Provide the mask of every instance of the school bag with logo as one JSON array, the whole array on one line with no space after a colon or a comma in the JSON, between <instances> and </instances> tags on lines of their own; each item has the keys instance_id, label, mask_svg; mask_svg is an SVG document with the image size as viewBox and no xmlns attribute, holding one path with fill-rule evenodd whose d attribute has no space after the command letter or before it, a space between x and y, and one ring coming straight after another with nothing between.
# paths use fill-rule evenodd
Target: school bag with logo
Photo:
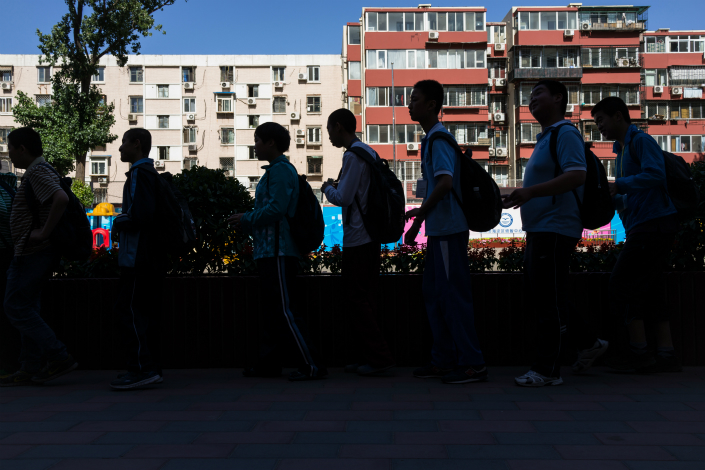
<instances>
[{"instance_id":1,"label":"school bag with logo","mask_svg":"<svg viewBox=\"0 0 705 470\"><path fill-rule=\"evenodd\" d=\"M666 181L666 186L665 190L676 209L678 218L682 221L689 219L696 215L699 202L699 190L692 176L689 166L682 157L666 151L662 151L665 163ZM630 156L639 164L639 158L634 147L635 136L630 142Z\"/></svg>"},{"instance_id":2,"label":"school bag with logo","mask_svg":"<svg viewBox=\"0 0 705 470\"><path fill-rule=\"evenodd\" d=\"M41 165L49 169L56 174L62 189L68 197L68 203L59 221L52 231L50 238L52 245L58 254L71 261L86 261L91 254L93 246L93 237L89 222L84 207L71 190L71 178L67 177L62 178L50 164L42 163ZM39 217L39 204L29 178L27 178L25 193L26 198L34 219L34 228L41 228Z\"/></svg>"},{"instance_id":3,"label":"school bag with logo","mask_svg":"<svg viewBox=\"0 0 705 470\"><path fill-rule=\"evenodd\" d=\"M186 198L173 184L173 177L170 172L158 173L153 167L149 167L157 176L157 218L164 237L162 241L170 254L182 254L192 249L196 243L196 226Z\"/></svg>"},{"instance_id":4,"label":"school bag with logo","mask_svg":"<svg viewBox=\"0 0 705 470\"><path fill-rule=\"evenodd\" d=\"M455 151L460 170L460 195L453 187L452 192L463 212L469 229L476 232L487 232L493 229L499 224L503 208L503 203L500 191L494 179L472 157L472 150L469 149L464 153L450 133L438 131L429 136L428 147L428 158L432 158L433 142L439 138L448 142Z\"/></svg>"},{"instance_id":5,"label":"school bag with logo","mask_svg":"<svg viewBox=\"0 0 705 470\"><path fill-rule=\"evenodd\" d=\"M373 240L382 244L395 243L399 241L403 234L405 223L404 217L405 211L405 200L402 183L390 168L387 160L381 159L377 153L372 157L364 148L352 146L348 149L369 165L370 169L370 183L367 202L367 213L362 213L360 202L356 194L355 202L361 215L365 229ZM351 215L352 206L348 206L348 221Z\"/></svg>"},{"instance_id":6,"label":"school bag with logo","mask_svg":"<svg viewBox=\"0 0 705 470\"><path fill-rule=\"evenodd\" d=\"M594 230L609 224L614 217L615 211L613 200L610 194L605 167L586 144L584 148L586 160L586 176L584 187L583 201L580 200L576 189L572 190L579 209L582 223L584 228ZM551 157L555 166L554 178L561 174L562 170L558 161L557 148L558 135L560 127L571 124L565 123L552 129L550 139L550 147ZM557 198L553 195L553 204Z\"/></svg>"}]
</instances>

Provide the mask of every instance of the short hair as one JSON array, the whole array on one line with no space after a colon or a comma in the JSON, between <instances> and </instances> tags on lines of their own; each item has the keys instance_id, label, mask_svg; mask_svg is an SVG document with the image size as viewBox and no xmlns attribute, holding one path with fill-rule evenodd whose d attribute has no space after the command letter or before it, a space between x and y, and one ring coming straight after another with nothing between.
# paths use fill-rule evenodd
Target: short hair
<instances>
[{"instance_id":1,"label":"short hair","mask_svg":"<svg viewBox=\"0 0 705 470\"><path fill-rule=\"evenodd\" d=\"M266 122L257 127L254 134L260 138L264 142L273 141L278 151L283 153L289 150L291 138L289 132L280 124L273 122Z\"/></svg>"},{"instance_id":2,"label":"short hair","mask_svg":"<svg viewBox=\"0 0 705 470\"><path fill-rule=\"evenodd\" d=\"M140 146L143 156L146 157L148 156L151 150L152 142L152 138L151 133L147 130L143 128L132 128L127 130L124 134L124 138L126 138L128 142L133 142L136 140L140 140Z\"/></svg>"},{"instance_id":3,"label":"short hair","mask_svg":"<svg viewBox=\"0 0 705 470\"><path fill-rule=\"evenodd\" d=\"M328 120L331 124L340 123L344 130L350 133L355 133L357 126L357 121L354 114L349 110L344 108L340 108L332 112L329 117Z\"/></svg>"},{"instance_id":4,"label":"short hair","mask_svg":"<svg viewBox=\"0 0 705 470\"><path fill-rule=\"evenodd\" d=\"M594 106L591 112L592 117L598 112L602 112L611 117L613 117L618 112L620 112L624 120L627 124L631 124L628 107L622 99L616 96L611 96L602 100Z\"/></svg>"},{"instance_id":5,"label":"short hair","mask_svg":"<svg viewBox=\"0 0 705 470\"><path fill-rule=\"evenodd\" d=\"M436 100L436 112L439 113L443 107L444 95L443 86L437 81L428 79L430 80L422 80L416 83L413 88L418 90L423 95L426 100Z\"/></svg>"},{"instance_id":6,"label":"short hair","mask_svg":"<svg viewBox=\"0 0 705 470\"><path fill-rule=\"evenodd\" d=\"M561 93L562 97L560 108L562 114L565 114L568 102L568 94L567 89L564 84L558 81L552 80L541 80L535 84L532 90L539 86L543 85L548 89L549 93L554 96Z\"/></svg>"},{"instance_id":7,"label":"short hair","mask_svg":"<svg viewBox=\"0 0 705 470\"><path fill-rule=\"evenodd\" d=\"M35 157L39 157L43 155L43 149L41 137L37 131L30 127L21 127L10 132L7 137L8 141L15 147L18 148L23 145L29 153L31 155Z\"/></svg>"}]
</instances>

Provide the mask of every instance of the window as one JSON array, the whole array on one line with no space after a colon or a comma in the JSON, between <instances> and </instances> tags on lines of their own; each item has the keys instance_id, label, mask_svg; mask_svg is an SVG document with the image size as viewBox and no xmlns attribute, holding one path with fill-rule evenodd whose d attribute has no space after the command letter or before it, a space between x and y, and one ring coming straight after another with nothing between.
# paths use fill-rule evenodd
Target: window
<instances>
[{"instance_id":1,"label":"window","mask_svg":"<svg viewBox=\"0 0 705 470\"><path fill-rule=\"evenodd\" d=\"M668 140L669 136L654 136L656 135L652 136L658 143L661 149L665 151L669 151L669 144Z\"/></svg>"},{"instance_id":2,"label":"window","mask_svg":"<svg viewBox=\"0 0 705 470\"><path fill-rule=\"evenodd\" d=\"M157 85L158 93L158 98L169 98L169 85Z\"/></svg>"},{"instance_id":3,"label":"window","mask_svg":"<svg viewBox=\"0 0 705 470\"><path fill-rule=\"evenodd\" d=\"M234 128L222 128L220 129L221 139L221 144L224 145L233 145L234 143L234 138L235 134L234 132Z\"/></svg>"},{"instance_id":4,"label":"window","mask_svg":"<svg viewBox=\"0 0 705 470\"><path fill-rule=\"evenodd\" d=\"M187 144L194 143L196 143L197 132L197 128L193 127L185 127L183 130L183 142Z\"/></svg>"},{"instance_id":5,"label":"window","mask_svg":"<svg viewBox=\"0 0 705 470\"><path fill-rule=\"evenodd\" d=\"M260 181L260 177L258 176L250 176L252 177L248 177L249 182L248 185L248 189L251 190L256 190L257 185Z\"/></svg>"},{"instance_id":6,"label":"window","mask_svg":"<svg viewBox=\"0 0 705 470\"><path fill-rule=\"evenodd\" d=\"M10 133L11 129L7 128L0 128L0 144L5 145L7 145L7 135Z\"/></svg>"},{"instance_id":7,"label":"window","mask_svg":"<svg viewBox=\"0 0 705 470\"><path fill-rule=\"evenodd\" d=\"M541 58L542 50L537 48L533 49L524 48L519 50L520 59L519 64L519 68L541 68Z\"/></svg>"},{"instance_id":8,"label":"window","mask_svg":"<svg viewBox=\"0 0 705 470\"><path fill-rule=\"evenodd\" d=\"M0 66L0 81L3 82L11 82L12 80L12 67L4 66Z\"/></svg>"},{"instance_id":9,"label":"window","mask_svg":"<svg viewBox=\"0 0 705 470\"><path fill-rule=\"evenodd\" d=\"M225 171L226 176L233 176L234 174L234 158L232 157L224 157L226 158L221 158L219 159L220 169Z\"/></svg>"},{"instance_id":10,"label":"window","mask_svg":"<svg viewBox=\"0 0 705 470\"><path fill-rule=\"evenodd\" d=\"M272 81L284 81L285 79L285 67L273 67L272 70Z\"/></svg>"},{"instance_id":11,"label":"window","mask_svg":"<svg viewBox=\"0 0 705 470\"><path fill-rule=\"evenodd\" d=\"M308 66L308 81L311 82L319 82L320 80L320 67L318 66Z\"/></svg>"},{"instance_id":12,"label":"window","mask_svg":"<svg viewBox=\"0 0 705 470\"><path fill-rule=\"evenodd\" d=\"M248 149L248 159L253 160L257 160L257 156L255 151L255 147L253 146L249 146Z\"/></svg>"},{"instance_id":13,"label":"window","mask_svg":"<svg viewBox=\"0 0 705 470\"><path fill-rule=\"evenodd\" d=\"M107 163L106 159L99 159L99 160L91 158L90 165L91 163L91 175L107 175Z\"/></svg>"},{"instance_id":14,"label":"window","mask_svg":"<svg viewBox=\"0 0 705 470\"><path fill-rule=\"evenodd\" d=\"M169 147L163 146L159 146L158 148L157 146L158 152L158 159L161 160L169 160Z\"/></svg>"},{"instance_id":15,"label":"window","mask_svg":"<svg viewBox=\"0 0 705 470\"><path fill-rule=\"evenodd\" d=\"M379 31L378 26L378 12L367 12L366 15L366 20L365 22L367 31ZM386 31L386 22L383 30L382 28L381 31ZM387 14L383 13L385 19L386 20L386 15Z\"/></svg>"},{"instance_id":16,"label":"window","mask_svg":"<svg viewBox=\"0 0 705 470\"><path fill-rule=\"evenodd\" d=\"M537 142L537 134L541 133L541 128L540 124L536 123L520 123L520 142Z\"/></svg>"},{"instance_id":17,"label":"window","mask_svg":"<svg viewBox=\"0 0 705 470\"><path fill-rule=\"evenodd\" d=\"M101 83L105 81L104 77L105 71L105 67L98 67L96 73L91 77L91 81L94 82L101 82Z\"/></svg>"},{"instance_id":18,"label":"window","mask_svg":"<svg viewBox=\"0 0 705 470\"><path fill-rule=\"evenodd\" d=\"M666 52L666 45L665 47L666 38L662 36L660 37L655 37L645 37L645 52L649 53L656 52Z\"/></svg>"},{"instance_id":19,"label":"window","mask_svg":"<svg viewBox=\"0 0 705 470\"><path fill-rule=\"evenodd\" d=\"M691 35L693 36L672 36L668 38L669 44L669 52L703 52L705 49L705 36Z\"/></svg>"},{"instance_id":20,"label":"window","mask_svg":"<svg viewBox=\"0 0 705 470\"><path fill-rule=\"evenodd\" d=\"M130 83L142 83L143 81L143 68L141 67L130 67L129 70Z\"/></svg>"},{"instance_id":21,"label":"window","mask_svg":"<svg viewBox=\"0 0 705 470\"><path fill-rule=\"evenodd\" d=\"M194 98L184 98L184 112L187 113L195 113L196 111L196 99Z\"/></svg>"},{"instance_id":22,"label":"window","mask_svg":"<svg viewBox=\"0 0 705 470\"><path fill-rule=\"evenodd\" d=\"M687 101L672 101L669 106L670 110L670 119L702 119L703 113L703 107L700 101L695 101L691 102Z\"/></svg>"},{"instance_id":23,"label":"window","mask_svg":"<svg viewBox=\"0 0 705 470\"><path fill-rule=\"evenodd\" d=\"M448 130L455 138L459 144L465 144L490 143L489 138L488 129L486 124L451 123L446 126Z\"/></svg>"},{"instance_id":24,"label":"window","mask_svg":"<svg viewBox=\"0 0 705 470\"><path fill-rule=\"evenodd\" d=\"M252 85L248 85L248 97L252 97L257 98L259 93L259 85L254 84Z\"/></svg>"},{"instance_id":25,"label":"window","mask_svg":"<svg viewBox=\"0 0 705 470\"><path fill-rule=\"evenodd\" d=\"M487 31L488 43L506 43L506 27L503 25L495 25L493 26L487 26Z\"/></svg>"},{"instance_id":26,"label":"window","mask_svg":"<svg viewBox=\"0 0 705 470\"><path fill-rule=\"evenodd\" d=\"M217 112L222 113L232 113L233 111L232 102L232 98L226 97L218 97L217 100Z\"/></svg>"},{"instance_id":27,"label":"window","mask_svg":"<svg viewBox=\"0 0 705 470\"><path fill-rule=\"evenodd\" d=\"M487 103L487 87L483 86L450 86L448 87L444 87L444 106L453 107L476 106L485 106Z\"/></svg>"},{"instance_id":28,"label":"window","mask_svg":"<svg viewBox=\"0 0 705 470\"><path fill-rule=\"evenodd\" d=\"M507 103L505 97L495 95L491 95L490 110L491 113L506 113L507 107Z\"/></svg>"},{"instance_id":29,"label":"window","mask_svg":"<svg viewBox=\"0 0 705 470\"><path fill-rule=\"evenodd\" d=\"M163 116L158 116L158 128L161 129L168 129L169 127L169 116L165 116L161 115Z\"/></svg>"},{"instance_id":30,"label":"window","mask_svg":"<svg viewBox=\"0 0 705 470\"><path fill-rule=\"evenodd\" d=\"M701 89L701 85L705 82L705 67L701 67L693 66L689 67L671 66L668 70L668 81L670 86L679 85L690 85ZM688 89L685 89L684 98L693 97L695 96L688 96Z\"/></svg>"},{"instance_id":31,"label":"window","mask_svg":"<svg viewBox=\"0 0 705 470\"><path fill-rule=\"evenodd\" d=\"M367 106L389 106L389 88L385 87L368 87L366 91L367 99Z\"/></svg>"},{"instance_id":32,"label":"window","mask_svg":"<svg viewBox=\"0 0 705 470\"><path fill-rule=\"evenodd\" d=\"M582 85L582 104L587 105L594 105L600 102L601 100L610 96L619 96L627 105L640 105L638 85ZM573 95L573 90L569 87L575 87L575 93L577 93L578 85L571 85L565 84L569 89L569 98ZM569 104L577 104L577 100L575 103L569 100Z\"/></svg>"},{"instance_id":33,"label":"window","mask_svg":"<svg viewBox=\"0 0 705 470\"><path fill-rule=\"evenodd\" d=\"M321 113L321 97L319 96L308 96L307 99L307 113Z\"/></svg>"},{"instance_id":34,"label":"window","mask_svg":"<svg viewBox=\"0 0 705 470\"><path fill-rule=\"evenodd\" d=\"M307 156L307 175L318 175L322 174L322 156Z\"/></svg>"},{"instance_id":35,"label":"window","mask_svg":"<svg viewBox=\"0 0 705 470\"><path fill-rule=\"evenodd\" d=\"M195 82L195 67L182 67L182 82Z\"/></svg>"},{"instance_id":36,"label":"window","mask_svg":"<svg viewBox=\"0 0 705 470\"><path fill-rule=\"evenodd\" d=\"M570 12L566 11L556 12L550 12L546 11L538 12L524 12L518 14L519 30L548 30L577 29L577 12Z\"/></svg>"},{"instance_id":37,"label":"window","mask_svg":"<svg viewBox=\"0 0 705 470\"><path fill-rule=\"evenodd\" d=\"M367 125L367 137L368 143L389 143L391 134L389 125Z\"/></svg>"},{"instance_id":38,"label":"window","mask_svg":"<svg viewBox=\"0 0 705 470\"><path fill-rule=\"evenodd\" d=\"M360 97L348 97L348 109L355 115L361 115L362 107L362 98Z\"/></svg>"},{"instance_id":39,"label":"window","mask_svg":"<svg viewBox=\"0 0 705 470\"><path fill-rule=\"evenodd\" d=\"M419 125L406 125L401 127L405 127L406 136L405 141L407 143L420 143L425 135L423 128ZM397 128L400 127L398 124Z\"/></svg>"},{"instance_id":40,"label":"window","mask_svg":"<svg viewBox=\"0 0 705 470\"><path fill-rule=\"evenodd\" d=\"M37 106L40 107L44 107L50 105L51 105L52 102L51 95L35 95L36 99Z\"/></svg>"},{"instance_id":41,"label":"window","mask_svg":"<svg viewBox=\"0 0 705 470\"><path fill-rule=\"evenodd\" d=\"M308 128L307 129L307 142L311 144L320 144L321 142L321 127L310 127Z\"/></svg>"},{"instance_id":42,"label":"window","mask_svg":"<svg viewBox=\"0 0 705 470\"><path fill-rule=\"evenodd\" d=\"M38 82L41 83L45 83L50 82L51 76L50 69L51 71L50 67L37 67L38 77Z\"/></svg>"},{"instance_id":43,"label":"window","mask_svg":"<svg viewBox=\"0 0 705 470\"><path fill-rule=\"evenodd\" d=\"M499 187L508 187L508 174L509 168L505 165L489 165L488 171Z\"/></svg>"},{"instance_id":44,"label":"window","mask_svg":"<svg viewBox=\"0 0 705 470\"><path fill-rule=\"evenodd\" d=\"M506 62L502 60L488 60L488 78L506 78Z\"/></svg>"},{"instance_id":45,"label":"window","mask_svg":"<svg viewBox=\"0 0 705 470\"><path fill-rule=\"evenodd\" d=\"M0 113L10 113L12 108L12 98L0 98Z\"/></svg>"},{"instance_id":46,"label":"window","mask_svg":"<svg viewBox=\"0 0 705 470\"><path fill-rule=\"evenodd\" d=\"M143 97L139 96L141 97L129 97L130 107L130 113L143 113Z\"/></svg>"},{"instance_id":47,"label":"window","mask_svg":"<svg viewBox=\"0 0 705 470\"><path fill-rule=\"evenodd\" d=\"M411 50L407 52L407 60L406 67L409 69L424 69L426 66L426 54L424 50Z\"/></svg>"},{"instance_id":48,"label":"window","mask_svg":"<svg viewBox=\"0 0 705 470\"><path fill-rule=\"evenodd\" d=\"M692 153L690 152L701 153L703 150L703 144L705 140L705 136L671 136L671 152L682 153Z\"/></svg>"},{"instance_id":49,"label":"window","mask_svg":"<svg viewBox=\"0 0 705 470\"><path fill-rule=\"evenodd\" d=\"M360 26L348 26L348 45L360 45Z\"/></svg>"},{"instance_id":50,"label":"window","mask_svg":"<svg viewBox=\"0 0 705 470\"><path fill-rule=\"evenodd\" d=\"M197 166L197 158L193 157L185 157L183 160L183 170L190 170Z\"/></svg>"},{"instance_id":51,"label":"window","mask_svg":"<svg viewBox=\"0 0 705 470\"><path fill-rule=\"evenodd\" d=\"M668 102L650 101L646 101L645 105L642 109L642 117L647 119L651 119L655 117L660 117L662 120L668 117Z\"/></svg>"},{"instance_id":52,"label":"window","mask_svg":"<svg viewBox=\"0 0 705 470\"><path fill-rule=\"evenodd\" d=\"M104 202L108 202L108 197L107 188L95 188L93 189L94 197L94 204L99 204Z\"/></svg>"},{"instance_id":53,"label":"window","mask_svg":"<svg viewBox=\"0 0 705 470\"><path fill-rule=\"evenodd\" d=\"M600 132L597 126L594 122L585 122L584 127L583 136L585 141L601 141L605 140L603 136Z\"/></svg>"},{"instance_id":54,"label":"window","mask_svg":"<svg viewBox=\"0 0 705 470\"><path fill-rule=\"evenodd\" d=\"M248 118L248 124L249 128L255 128L259 126L259 120L260 116L258 115L249 115Z\"/></svg>"},{"instance_id":55,"label":"window","mask_svg":"<svg viewBox=\"0 0 705 470\"><path fill-rule=\"evenodd\" d=\"M284 96L274 96L273 99L273 113L286 113L286 97Z\"/></svg>"},{"instance_id":56,"label":"window","mask_svg":"<svg viewBox=\"0 0 705 470\"><path fill-rule=\"evenodd\" d=\"M508 134L506 130L496 129L494 133L494 148L507 148L507 144Z\"/></svg>"},{"instance_id":57,"label":"window","mask_svg":"<svg viewBox=\"0 0 705 470\"><path fill-rule=\"evenodd\" d=\"M645 69L645 86L667 86L667 76L666 69Z\"/></svg>"},{"instance_id":58,"label":"window","mask_svg":"<svg viewBox=\"0 0 705 470\"><path fill-rule=\"evenodd\" d=\"M222 82L226 82L233 83L234 81L234 67L232 66L220 66L220 81Z\"/></svg>"},{"instance_id":59,"label":"window","mask_svg":"<svg viewBox=\"0 0 705 470\"><path fill-rule=\"evenodd\" d=\"M357 61L352 61L354 62L348 62L348 79L350 80L357 79L361 79L361 62Z\"/></svg>"}]
</instances>

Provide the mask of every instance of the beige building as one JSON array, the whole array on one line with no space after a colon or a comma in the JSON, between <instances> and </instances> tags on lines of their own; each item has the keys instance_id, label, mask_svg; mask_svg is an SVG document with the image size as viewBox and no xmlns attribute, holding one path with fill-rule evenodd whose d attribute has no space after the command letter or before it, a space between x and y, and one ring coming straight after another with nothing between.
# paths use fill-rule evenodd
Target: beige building
<instances>
[{"instance_id":1,"label":"beige building","mask_svg":"<svg viewBox=\"0 0 705 470\"><path fill-rule=\"evenodd\" d=\"M115 106L116 124L111 131L120 137L105 148L93 149L87 160L86 181L92 183L97 202L120 203L127 164L120 162L118 150L122 134L131 127L144 127L152 133L153 145L150 157L154 158L158 170L177 173L194 165L223 169L253 191L263 171L254 154L254 129L261 123L275 121L290 130L292 141L288 155L300 174L306 174L311 185L318 194L323 180L336 177L341 166L342 152L330 144L325 129L327 115L345 104L340 55L139 55L130 56L126 66L118 67L113 57L104 58L93 81ZM6 135L15 124L11 110L18 90L34 97L39 105L51 102L51 68L39 66L38 55L0 55L0 158L6 172L8 167Z\"/></svg>"}]
</instances>

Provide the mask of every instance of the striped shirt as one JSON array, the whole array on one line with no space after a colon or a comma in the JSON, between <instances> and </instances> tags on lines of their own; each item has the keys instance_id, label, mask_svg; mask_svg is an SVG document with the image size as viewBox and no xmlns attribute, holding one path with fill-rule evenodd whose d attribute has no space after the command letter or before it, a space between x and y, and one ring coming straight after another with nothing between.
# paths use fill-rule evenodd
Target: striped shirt
<instances>
[{"instance_id":1,"label":"striped shirt","mask_svg":"<svg viewBox=\"0 0 705 470\"><path fill-rule=\"evenodd\" d=\"M38 157L30 164L23 177L21 185L16 194L12 208L10 223L15 249L14 256L25 256L46 249L50 246L50 240L48 239L40 243L27 244L28 238L32 230L42 228L46 222L51 209L52 196L61 188L58 176L47 165L42 165L45 161L42 157ZM26 196L26 189L28 180L31 185L38 204L38 211L39 225L34 224L34 215L29 206Z\"/></svg>"},{"instance_id":2,"label":"striped shirt","mask_svg":"<svg viewBox=\"0 0 705 470\"><path fill-rule=\"evenodd\" d=\"M12 249L13 247L10 226L10 217L12 205L12 196L5 189L0 187L0 249ZM2 173L0 176L1 181L11 188L16 188L17 178L15 174L9 173Z\"/></svg>"}]
</instances>

